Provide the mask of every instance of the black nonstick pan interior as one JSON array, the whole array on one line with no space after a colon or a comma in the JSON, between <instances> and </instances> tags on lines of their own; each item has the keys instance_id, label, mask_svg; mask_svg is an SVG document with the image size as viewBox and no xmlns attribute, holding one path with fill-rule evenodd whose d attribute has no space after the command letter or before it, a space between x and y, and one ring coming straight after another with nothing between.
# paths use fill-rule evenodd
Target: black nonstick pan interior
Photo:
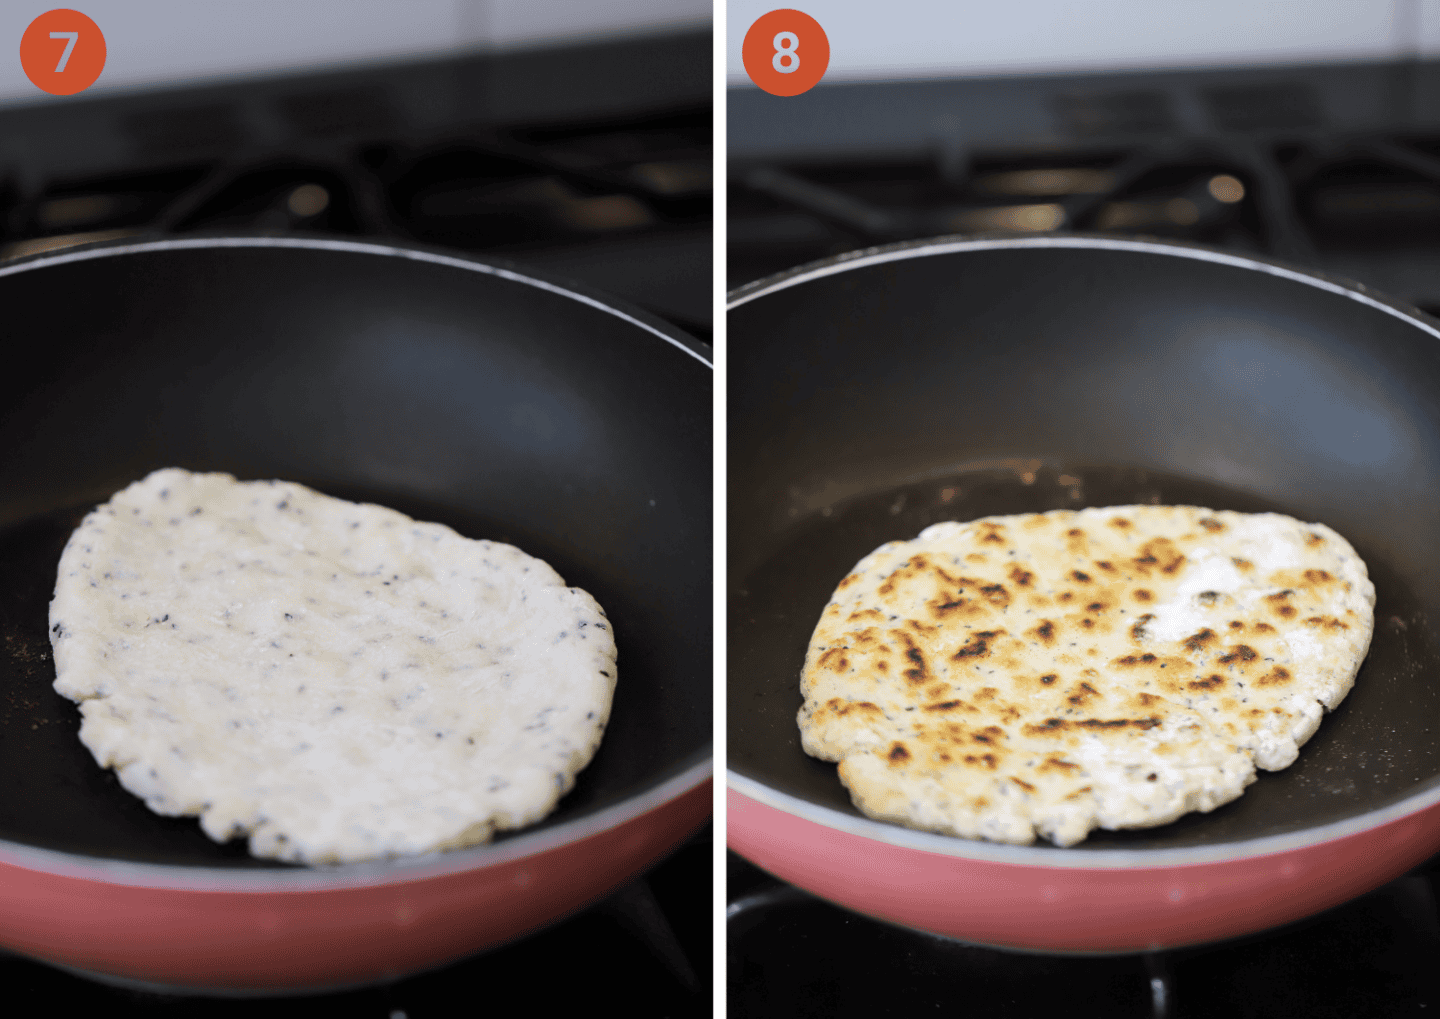
<instances>
[{"instance_id":1,"label":"black nonstick pan interior","mask_svg":"<svg viewBox=\"0 0 1440 1019\"><path fill-rule=\"evenodd\" d=\"M1237 802L1157 829L1093 834L1075 850L1206 846L1299 831L1385 805L1440 782L1440 662L1433 625L1440 607L1440 341L1425 321L1355 288L1178 246L1071 238L1058 243L982 242L908 246L855 261L847 271L804 273L739 294L729 315L729 767L739 774L822 805L858 815L830 765L805 756L797 741L798 678L810 633L835 584L861 557L886 541L912 537L932 522L988 515L1149 502L1284 513L1337 528L1366 560L1377 589L1375 636L1355 688L1286 771L1263 774Z\"/></svg>"},{"instance_id":2,"label":"black nonstick pan interior","mask_svg":"<svg viewBox=\"0 0 1440 1019\"><path fill-rule=\"evenodd\" d=\"M544 826L553 826L627 800L709 758L711 747L711 375L706 348L653 319L609 312L598 298L511 278L432 255L349 244L268 244L169 243L29 266L0 278L7 337L27 368L0 373L0 765L0 839L98 857L207 866L277 866L249 858L242 840L217 846L189 819L158 818L101 769L78 740L79 711L53 691L46 618L61 547L86 510L153 469L170 466L297 481L342 498L377 502L475 537L514 543L597 597L613 623L620 656L611 725L596 757Z\"/></svg>"}]
</instances>

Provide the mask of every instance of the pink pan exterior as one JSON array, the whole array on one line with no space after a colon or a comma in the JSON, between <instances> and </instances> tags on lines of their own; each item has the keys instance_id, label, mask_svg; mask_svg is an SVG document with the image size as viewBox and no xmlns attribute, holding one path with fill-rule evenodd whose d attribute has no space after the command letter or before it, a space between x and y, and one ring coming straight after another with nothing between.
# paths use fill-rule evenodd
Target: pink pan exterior
<instances>
[{"instance_id":1,"label":"pink pan exterior","mask_svg":"<svg viewBox=\"0 0 1440 1019\"><path fill-rule=\"evenodd\" d=\"M231 871L99 861L9 844L0 846L0 944L25 955L97 974L179 988L245 992L328 988L375 982L431 968L507 942L584 907L642 871L699 827L711 810L712 786L709 761L646 795L592 817L488 847L437 856L425 861L297 871Z\"/></svg>"},{"instance_id":2,"label":"pink pan exterior","mask_svg":"<svg viewBox=\"0 0 1440 1019\"><path fill-rule=\"evenodd\" d=\"M728 846L767 871L828 900L873 917L974 943L1050 952L1135 952L1205 943L1264 930L1323 911L1394 879L1440 849L1440 795L1434 790L1364 817L1296 834L1231 845L1148 853L1134 850L1082 851L976 843L898 828L806 803L732 775L728 796Z\"/></svg>"}]
</instances>

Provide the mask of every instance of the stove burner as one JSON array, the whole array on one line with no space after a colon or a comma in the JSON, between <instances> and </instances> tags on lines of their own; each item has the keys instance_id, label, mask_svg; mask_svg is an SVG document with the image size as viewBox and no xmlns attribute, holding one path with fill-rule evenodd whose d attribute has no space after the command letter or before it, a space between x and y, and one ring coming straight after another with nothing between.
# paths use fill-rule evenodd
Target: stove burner
<instances>
[{"instance_id":1,"label":"stove burner","mask_svg":"<svg viewBox=\"0 0 1440 1019\"><path fill-rule=\"evenodd\" d=\"M665 69L675 56L696 49L701 39L687 37L614 45L610 59L677 84L677 95L619 95L603 81L575 81L576 98L522 116L485 109L515 84L500 70L472 60L93 101L62 107L0 113L0 259L141 234L320 233L423 243L506 259L589 283L658 314L708 340L711 302L711 116L708 78L695 86ZM604 65L593 47L528 60L551 61L556 94L587 60ZM71 151L74 137L88 138L91 151Z\"/></svg>"},{"instance_id":2,"label":"stove burner","mask_svg":"<svg viewBox=\"0 0 1440 1019\"><path fill-rule=\"evenodd\" d=\"M1357 280L1424 308L1440 309L1440 278L1435 253L1440 236L1440 125L1411 110L1437 68L1424 66L1185 72L984 81L850 85L817 90L816 129L791 145L761 141L800 129L741 93L731 97L731 136L740 142L730 173L729 286L734 287L798 264L877 244L946 234L1078 231L1158 236L1262 254ZM879 122L879 110L892 111L893 125Z\"/></svg>"}]
</instances>

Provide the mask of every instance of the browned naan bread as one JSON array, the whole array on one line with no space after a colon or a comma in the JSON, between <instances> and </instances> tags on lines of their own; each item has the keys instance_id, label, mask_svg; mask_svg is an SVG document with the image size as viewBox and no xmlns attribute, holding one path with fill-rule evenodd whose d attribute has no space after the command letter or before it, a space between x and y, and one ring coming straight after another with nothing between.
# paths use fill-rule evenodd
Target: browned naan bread
<instances>
[{"instance_id":1,"label":"browned naan bread","mask_svg":"<svg viewBox=\"0 0 1440 1019\"><path fill-rule=\"evenodd\" d=\"M1233 800L1263 769L1287 768L1322 719L1348 692L1371 642L1375 593L1364 564L1347 542L1330 528L1275 514L1252 515L1190 507L1124 506L937 524L913 540L882 545L841 581L812 636L800 684L805 701L798 718L806 753L834 762L856 805L870 817L944 833L1024 844L1039 834L1062 846L1082 841L1090 830L1150 827Z\"/></svg>"}]
</instances>

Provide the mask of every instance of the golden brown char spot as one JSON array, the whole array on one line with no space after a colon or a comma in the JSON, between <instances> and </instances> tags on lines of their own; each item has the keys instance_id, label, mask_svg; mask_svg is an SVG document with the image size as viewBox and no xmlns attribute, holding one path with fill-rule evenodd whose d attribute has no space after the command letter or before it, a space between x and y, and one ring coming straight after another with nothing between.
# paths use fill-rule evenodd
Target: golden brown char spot
<instances>
[{"instance_id":1,"label":"golden brown char spot","mask_svg":"<svg viewBox=\"0 0 1440 1019\"><path fill-rule=\"evenodd\" d=\"M969 658L982 658L988 656L991 652L990 644L995 638L1004 634L1005 630L991 630L977 632L970 637L969 641L955 652L952 658L958 660Z\"/></svg>"},{"instance_id":2,"label":"golden brown char spot","mask_svg":"<svg viewBox=\"0 0 1440 1019\"><path fill-rule=\"evenodd\" d=\"M982 766L990 770L995 770L998 763L998 759L994 753L987 753L982 755L966 755L963 759L966 764Z\"/></svg>"},{"instance_id":3,"label":"golden brown char spot","mask_svg":"<svg viewBox=\"0 0 1440 1019\"><path fill-rule=\"evenodd\" d=\"M1349 629L1348 625L1334 616L1314 616L1308 618L1304 621L1306 625L1318 628L1341 629Z\"/></svg>"},{"instance_id":4,"label":"golden brown char spot","mask_svg":"<svg viewBox=\"0 0 1440 1019\"><path fill-rule=\"evenodd\" d=\"M953 711L961 707L963 702L957 699L924 705L922 710L929 712L946 712Z\"/></svg>"},{"instance_id":5,"label":"golden brown char spot","mask_svg":"<svg viewBox=\"0 0 1440 1019\"><path fill-rule=\"evenodd\" d=\"M1081 626L1086 629L1092 629L1095 625L1095 621L1088 617L1081 619Z\"/></svg>"},{"instance_id":6,"label":"golden brown char spot","mask_svg":"<svg viewBox=\"0 0 1440 1019\"><path fill-rule=\"evenodd\" d=\"M1308 569L1304 571L1305 580L1309 583L1319 585L1333 582L1335 578L1327 571L1319 569Z\"/></svg>"},{"instance_id":7,"label":"golden brown char spot","mask_svg":"<svg viewBox=\"0 0 1440 1019\"><path fill-rule=\"evenodd\" d=\"M933 699L942 697L949 692L950 688L943 682L933 684L924 691L925 695Z\"/></svg>"},{"instance_id":8,"label":"golden brown char spot","mask_svg":"<svg viewBox=\"0 0 1440 1019\"><path fill-rule=\"evenodd\" d=\"M1052 771L1057 771L1063 774L1081 768L1077 764L1052 755L1046 758L1036 769L1036 773L1043 774Z\"/></svg>"},{"instance_id":9,"label":"golden brown char spot","mask_svg":"<svg viewBox=\"0 0 1440 1019\"><path fill-rule=\"evenodd\" d=\"M908 750L903 743L895 742L886 755L892 765L904 764L909 761L911 756Z\"/></svg>"},{"instance_id":10,"label":"golden brown char spot","mask_svg":"<svg viewBox=\"0 0 1440 1019\"><path fill-rule=\"evenodd\" d=\"M1001 584L991 584L980 587L980 592L992 605L1001 606L1008 605L1010 598L1008 591Z\"/></svg>"},{"instance_id":11,"label":"golden brown char spot","mask_svg":"<svg viewBox=\"0 0 1440 1019\"><path fill-rule=\"evenodd\" d=\"M1152 538L1140 547L1140 554L1131 560L1140 572L1149 576L1152 567L1158 566L1162 573L1175 573L1185 560L1185 556L1175 547L1175 543L1167 538Z\"/></svg>"},{"instance_id":12,"label":"golden brown char spot","mask_svg":"<svg viewBox=\"0 0 1440 1019\"><path fill-rule=\"evenodd\" d=\"M853 711L871 714L878 714L883 716L883 710L873 703L866 701L845 701L840 698L833 698L826 702L826 706L836 715L843 717Z\"/></svg>"},{"instance_id":13,"label":"golden brown char spot","mask_svg":"<svg viewBox=\"0 0 1440 1019\"><path fill-rule=\"evenodd\" d=\"M1278 632L1274 627L1267 623L1263 622L1258 622L1254 627L1255 630L1260 633L1271 633Z\"/></svg>"},{"instance_id":14,"label":"golden brown char spot","mask_svg":"<svg viewBox=\"0 0 1440 1019\"><path fill-rule=\"evenodd\" d=\"M1030 572L1023 569L1017 565L1010 570L1008 576L1017 586L1024 587L1028 587L1034 579L1034 575Z\"/></svg>"},{"instance_id":15,"label":"golden brown char spot","mask_svg":"<svg viewBox=\"0 0 1440 1019\"><path fill-rule=\"evenodd\" d=\"M1045 685L1051 685L1057 681L1058 675L1054 673L1049 673L1040 677L1040 682Z\"/></svg>"},{"instance_id":16,"label":"golden brown char spot","mask_svg":"<svg viewBox=\"0 0 1440 1019\"><path fill-rule=\"evenodd\" d=\"M987 562L988 558L984 553L973 552L966 555L966 561L971 564L976 565L982 564Z\"/></svg>"},{"instance_id":17,"label":"golden brown char spot","mask_svg":"<svg viewBox=\"0 0 1440 1019\"><path fill-rule=\"evenodd\" d=\"M969 599L961 597L949 597L943 596L930 600L926 604L932 615L943 620L948 615L952 613L959 613L972 616L983 612L982 608Z\"/></svg>"},{"instance_id":18,"label":"golden brown char spot","mask_svg":"<svg viewBox=\"0 0 1440 1019\"><path fill-rule=\"evenodd\" d=\"M1047 646L1052 646L1056 639L1056 626L1052 620L1042 620L1040 624L1034 628L1025 632L1025 636L1032 636Z\"/></svg>"},{"instance_id":19,"label":"golden brown char spot","mask_svg":"<svg viewBox=\"0 0 1440 1019\"><path fill-rule=\"evenodd\" d=\"M1242 558L1234 557L1231 562L1239 571L1244 572L1254 569L1253 563Z\"/></svg>"},{"instance_id":20,"label":"golden brown char spot","mask_svg":"<svg viewBox=\"0 0 1440 1019\"><path fill-rule=\"evenodd\" d=\"M1316 532L1310 532L1306 539L1306 545L1313 547L1325 543L1325 538Z\"/></svg>"},{"instance_id":21,"label":"golden brown char spot","mask_svg":"<svg viewBox=\"0 0 1440 1019\"><path fill-rule=\"evenodd\" d=\"M853 611L848 618L848 621L854 622L866 619L884 620L884 614L877 609L872 609Z\"/></svg>"},{"instance_id":22,"label":"golden brown char spot","mask_svg":"<svg viewBox=\"0 0 1440 1019\"><path fill-rule=\"evenodd\" d=\"M1064 798L1067 800L1072 800L1077 799L1086 794L1092 792L1092 787L1087 785L1076 790L1068 794Z\"/></svg>"},{"instance_id":23,"label":"golden brown char spot","mask_svg":"<svg viewBox=\"0 0 1440 1019\"><path fill-rule=\"evenodd\" d=\"M903 654L913 667L903 672L907 682L912 682L917 687L930 679L930 669L924 660L924 653L906 638L906 642L910 645Z\"/></svg>"},{"instance_id":24,"label":"golden brown char spot","mask_svg":"<svg viewBox=\"0 0 1440 1019\"><path fill-rule=\"evenodd\" d=\"M1072 694L1067 698L1068 702L1074 705L1082 705L1088 702L1092 698L1100 696L1098 691L1088 683L1082 681Z\"/></svg>"},{"instance_id":25,"label":"golden brown char spot","mask_svg":"<svg viewBox=\"0 0 1440 1019\"><path fill-rule=\"evenodd\" d=\"M1133 526L1129 520L1122 517L1114 517L1109 522L1110 526L1116 527L1118 529L1124 530Z\"/></svg>"},{"instance_id":26,"label":"golden brown char spot","mask_svg":"<svg viewBox=\"0 0 1440 1019\"><path fill-rule=\"evenodd\" d=\"M979 540L983 543L997 544L1002 545L1006 544L1006 539L1004 536L1005 530L1003 526L998 524L989 523L980 525L985 532Z\"/></svg>"},{"instance_id":27,"label":"golden brown char spot","mask_svg":"<svg viewBox=\"0 0 1440 1019\"><path fill-rule=\"evenodd\" d=\"M1109 720L1087 719L1077 723L1082 727L1094 730L1099 729L1103 730L1130 727L1146 730L1159 726L1161 722L1159 718L1152 717L1140 719L1115 719Z\"/></svg>"},{"instance_id":28,"label":"golden brown char spot","mask_svg":"<svg viewBox=\"0 0 1440 1019\"><path fill-rule=\"evenodd\" d=\"M1079 570L1072 570L1070 574L1071 578L1080 583L1087 583L1091 582L1090 576Z\"/></svg>"},{"instance_id":29,"label":"golden brown char spot","mask_svg":"<svg viewBox=\"0 0 1440 1019\"><path fill-rule=\"evenodd\" d=\"M1067 550L1074 555L1086 555L1088 551L1088 537L1081 528L1072 528L1067 531Z\"/></svg>"},{"instance_id":30,"label":"golden brown char spot","mask_svg":"<svg viewBox=\"0 0 1440 1019\"><path fill-rule=\"evenodd\" d=\"M889 668L889 662L885 660L881 660L875 663L875 668L881 672L888 672Z\"/></svg>"},{"instance_id":31,"label":"golden brown char spot","mask_svg":"<svg viewBox=\"0 0 1440 1019\"><path fill-rule=\"evenodd\" d=\"M1288 599L1294 594L1293 590L1287 589L1265 597L1267 601L1271 603L1272 611L1276 614L1287 619L1296 615L1296 609L1288 603Z\"/></svg>"},{"instance_id":32,"label":"golden brown char spot","mask_svg":"<svg viewBox=\"0 0 1440 1019\"><path fill-rule=\"evenodd\" d=\"M1013 782L1029 793L1033 793L1037 790L1035 786L1015 776L1011 776L1011 781Z\"/></svg>"},{"instance_id":33,"label":"golden brown char spot","mask_svg":"<svg viewBox=\"0 0 1440 1019\"><path fill-rule=\"evenodd\" d=\"M1148 708L1161 701L1160 697L1144 692L1140 692L1135 695L1135 699L1141 707Z\"/></svg>"},{"instance_id":34,"label":"golden brown char spot","mask_svg":"<svg viewBox=\"0 0 1440 1019\"><path fill-rule=\"evenodd\" d=\"M1223 664L1233 664L1237 662L1248 662L1253 661L1259 657L1258 653L1251 647L1242 644L1233 646L1228 654L1222 656L1217 660Z\"/></svg>"},{"instance_id":35,"label":"golden brown char spot","mask_svg":"<svg viewBox=\"0 0 1440 1019\"><path fill-rule=\"evenodd\" d=\"M1115 572L1115 568L1109 561L1096 561L1095 565L1100 569L1107 572Z\"/></svg>"},{"instance_id":36,"label":"golden brown char spot","mask_svg":"<svg viewBox=\"0 0 1440 1019\"><path fill-rule=\"evenodd\" d=\"M1231 630L1243 630L1245 625L1242 621L1236 620L1231 620L1228 625Z\"/></svg>"},{"instance_id":37,"label":"golden brown char spot","mask_svg":"<svg viewBox=\"0 0 1440 1019\"><path fill-rule=\"evenodd\" d=\"M1050 718L1041 723L1023 726L1022 732L1028 736L1040 736L1057 734L1077 728L1092 730L1111 730L1132 727L1145 730L1158 726L1162 723L1157 717L1138 719L1087 719L1075 722L1059 718Z\"/></svg>"},{"instance_id":38,"label":"golden brown char spot","mask_svg":"<svg viewBox=\"0 0 1440 1019\"><path fill-rule=\"evenodd\" d=\"M1132 596L1138 601L1143 602L1150 602L1153 598L1153 594L1149 590L1143 589L1137 589Z\"/></svg>"},{"instance_id":39,"label":"golden brown char spot","mask_svg":"<svg viewBox=\"0 0 1440 1019\"><path fill-rule=\"evenodd\" d=\"M1207 627L1187 638L1183 642L1184 647L1191 653L1197 653L1203 650L1212 643L1217 643L1218 639L1213 631Z\"/></svg>"},{"instance_id":40,"label":"golden brown char spot","mask_svg":"<svg viewBox=\"0 0 1440 1019\"><path fill-rule=\"evenodd\" d=\"M841 579L837 589L842 590L854 583L858 582L861 578L860 574L852 573Z\"/></svg>"},{"instance_id":41,"label":"golden brown char spot","mask_svg":"<svg viewBox=\"0 0 1440 1019\"><path fill-rule=\"evenodd\" d=\"M1148 653L1137 655L1129 655L1116 659L1113 665L1124 667L1130 667L1140 665L1148 665L1153 664L1159 660L1155 654Z\"/></svg>"},{"instance_id":42,"label":"golden brown char spot","mask_svg":"<svg viewBox=\"0 0 1440 1019\"><path fill-rule=\"evenodd\" d=\"M1217 674L1213 674L1205 679L1192 681L1187 684L1188 688L1194 690L1212 690L1224 685L1225 679L1221 676Z\"/></svg>"},{"instance_id":43,"label":"golden brown char spot","mask_svg":"<svg viewBox=\"0 0 1440 1019\"><path fill-rule=\"evenodd\" d=\"M1225 524L1218 520L1209 517L1197 520L1198 524L1206 530L1212 533L1217 533L1225 530Z\"/></svg>"},{"instance_id":44,"label":"golden brown char spot","mask_svg":"<svg viewBox=\"0 0 1440 1019\"><path fill-rule=\"evenodd\" d=\"M829 649L822 654L817 663L818 667L843 673L849 669L849 663L845 653L845 649L837 647Z\"/></svg>"},{"instance_id":45,"label":"golden brown char spot","mask_svg":"<svg viewBox=\"0 0 1440 1019\"><path fill-rule=\"evenodd\" d=\"M1062 593L1058 596L1058 600L1062 602L1067 602L1073 600L1074 596L1073 592L1067 592Z\"/></svg>"},{"instance_id":46,"label":"golden brown char spot","mask_svg":"<svg viewBox=\"0 0 1440 1019\"><path fill-rule=\"evenodd\" d=\"M929 636L937 633L941 630L939 626L926 624L914 619L907 619L905 624L923 636Z\"/></svg>"},{"instance_id":47,"label":"golden brown char spot","mask_svg":"<svg viewBox=\"0 0 1440 1019\"><path fill-rule=\"evenodd\" d=\"M1291 678L1289 671L1282 667L1277 665L1268 673L1255 681L1255 686L1262 686L1279 685L1288 682Z\"/></svg>"}]
</instances>

